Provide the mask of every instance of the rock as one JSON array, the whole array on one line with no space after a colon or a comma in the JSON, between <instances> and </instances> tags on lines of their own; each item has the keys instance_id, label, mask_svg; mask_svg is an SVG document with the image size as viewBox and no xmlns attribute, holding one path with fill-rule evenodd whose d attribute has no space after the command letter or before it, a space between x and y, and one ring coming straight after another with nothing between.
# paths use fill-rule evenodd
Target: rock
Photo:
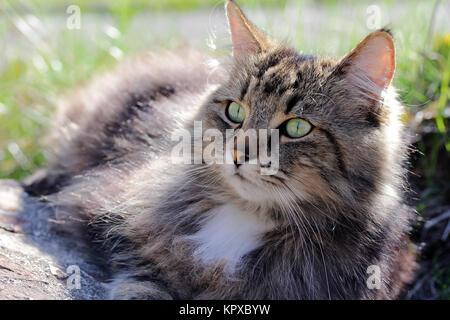
<instances>
[{"instance_id":1,"label":"rock","mask_svg":"<svg viewBox=\"0 0 450 320\"><path fill-rule=\"evenodd\" d=\"M0 299L104 299L106 275L102 269L90 261L86 245L57 230L58 225L52 208L43 202L37 200L26 194L19 183L11 180L0 180Z\"/></svg>"}]
</instances>

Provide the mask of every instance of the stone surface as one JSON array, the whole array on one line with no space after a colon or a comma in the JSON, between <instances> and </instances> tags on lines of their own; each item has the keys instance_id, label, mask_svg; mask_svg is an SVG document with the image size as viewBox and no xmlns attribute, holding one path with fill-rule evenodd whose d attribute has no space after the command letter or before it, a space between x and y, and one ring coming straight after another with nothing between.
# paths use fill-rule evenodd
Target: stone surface
<instances>
[{"instance_id":1,"label":"stone surface","mask_svg":"<svg viewBox=\"0 0 450 320\"><path fill-rule=\"evenodd\" d=\"M105 275L99 267L89 262L88 255L85 245L58 230L58 222L55 218L53 210L47 205L27 195L18 182L7 180L0 180L0 299L105 299Z\"/></svg>"}]
</instances>

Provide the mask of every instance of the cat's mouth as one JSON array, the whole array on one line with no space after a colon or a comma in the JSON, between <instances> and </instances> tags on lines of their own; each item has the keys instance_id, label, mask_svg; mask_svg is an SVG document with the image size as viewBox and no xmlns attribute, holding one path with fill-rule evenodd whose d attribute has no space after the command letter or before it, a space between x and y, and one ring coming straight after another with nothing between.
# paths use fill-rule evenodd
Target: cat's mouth
<instances>
[{"instance_id":1,"label":"cat's mouth","mask_svg":"<svg viewBox=\"0 0 450 320\"><path fill-rule=\"evenodd\" d=\"M261 175L259 166L244 164L238 167L229 165L220 167L221 176L226 185L234 191L233 193L244 200L254 203L266 203L273 201L277 201L276 192L273 190L278 190L284 186L272 176Z\"/></svg>"},{"instance_id":2,"label":"cat's mouth","mask_svg":"<svg viewBox=\"0 0 450 320\"><path fill-rule=\"evenodd\" d=\"M247 176L247 175L244 171L239 168L237 168L235 167L233 171L231 173L231 180L235 180L233 182L248 184L252 185L254 187L258 186L258 185L252 178Z\"/></svg>"},{"instance_id":3,"label":"cat's mouth","mask_svg":"<svg viewBox=\"0 0 450 320\"><path fill-rule=\"evenodd\" d=\"M239 187L245 189L251 189L252 192L258 191L261 192L269 187L280 186L280 183L271 179L268 177L262 176L258 173L254 174L246 172L243 170L238 169L240 168L235 168L233 173L231 176L232 184L239 184Z\"/></svg>"},{"instance_id":4,"label":"cat's mouth","mask_svg":"<svg viewBox=\"0 0 450 320\"><path fill-rule=\"evenodd\" d=\"M247 198L248 195L253 194L252 198L256 197L255 196L263 193L261 188L262 186L246 177L241 173L235 173L229 180L230 185L236 190L238 194L245 198Z\"/></svg>"},{"instance_id":5,"label":"cat's mouth","mask_svg":"<svg viewBox=\"0 0 450 320\"><path fill-rule=\"evenodd\" d=\"M244 176L244 174L237 169L236 169L233 175L231 176L236 179L237 179L242 182L251 184L255 186L257 185L254 183L249 179Z\"/></svg>"},{"instance_id":6,"label":"cat's mouth","mask_svg":"<svg viewBox=\"0 0 450 320\"><path fill-rule=\"evenodd\" d=\"M234 176L238 178L243 180L247 180L239 171L235 171Z\"/></svg>"},{"instance_id":7,"label":"cat's mouth","mask_svg":"<svg viewBox=\"0 0 450 320\"><path fill-rule=\"evenodd\" d=\"M273 186L281 186L282 184L281 182L280 184L281 178L274 176L261 176L259 171L257 177L249 178L251 177L246 177L244 173L242 172L237 168L236 167L233 176L234 177L248 183L252 184L253 186L260 187L265 184L267 184ZM255 180L256 178L259 183L256 183Z\"/></svg>"}]
</instances>

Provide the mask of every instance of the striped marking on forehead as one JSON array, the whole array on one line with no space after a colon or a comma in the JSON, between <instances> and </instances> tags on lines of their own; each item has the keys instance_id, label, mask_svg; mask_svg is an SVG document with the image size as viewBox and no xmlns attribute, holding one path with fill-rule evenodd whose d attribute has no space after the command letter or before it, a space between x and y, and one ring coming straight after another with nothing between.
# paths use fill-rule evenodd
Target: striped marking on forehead
<instances>
[{"instance_id":1,"label":"striped marking on forehead","mask_svg":"<svg viewBox=\"0 0 450 320\"><path fill-rule=\"evenodd\" d=\"M286 52L280 52L282 53L272 54L272 55L256 64L257 70L258 70L256 76L257 79L261 80L270 69L275 67L279 65L288 55Z\"/></svg>"},{"instance_id":2,"label":"striped marking on forehead","mask_svg":"<svg viewBox=\"0 0 450 320\"><path fill-rule=\"evenodd\" d=\"M282 65L286 66L290 65L294 68L303 62L313 59L315 57L308 55L301 55L290 49L284 49L277 52L272 53L267 57L256 64L257 72L256 77L261 80L269 70L275 67Z\"/></svg>"},{"instance_id":3,"label":"striped marking on forehead","mask_svg":"<svg viewBox=\"0 0 450 320\"><path fill-rule=\"evenodd\" d=\"M289 113L308 91L308 78L306 73L310 72L305 67L304 63L311 63L315 58L314 56L300 55L291 50L286 50L271 54L264 59L254 64L255 69L242 84L240 97L241 101L249 98L249 93L253 93L252 97L261 94L268 96L277 96L277 99L285 101L286 105L285 114Z\"/></svg>"},{"instance_id":4,"label":"striped marking on forehead","mask_svg":"<svg viewBox=\"0 0 450 320\"><path fill-rule=\"evenodd\" d=\"M289 90L291 91L299 88L303 82L302 70L299 70L301 64L312 59L312 56L302 56L292 52L275 55L270 57L266 60L259 64L260 69L258 72L257 78L259 82L257 85L265 95L271 95L276 94L280 96Z\"/></svg>"}]
</instances>

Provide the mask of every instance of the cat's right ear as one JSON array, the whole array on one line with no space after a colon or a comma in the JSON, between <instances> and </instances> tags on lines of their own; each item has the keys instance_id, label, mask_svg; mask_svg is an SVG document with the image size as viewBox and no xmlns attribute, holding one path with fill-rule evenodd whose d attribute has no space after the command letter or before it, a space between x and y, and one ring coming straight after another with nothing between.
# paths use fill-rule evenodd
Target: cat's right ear
<instances>
[{"instance_id":1,"label":"cat's right ear","mask_svg":"<svg viewBox=\"0 0 450 320\"><path fill-rule=\"evenodd\" d=\"M339 73L343 73L348 82L355 86L365 89L379 96L383 90L389 86L392 80L395 68L395 48L393 38L389 31L383 29L374 32L370 34L353 49L350 53L345 56L339 64L337 70Z\"/></svg>"},{"instance_id":2,"label":"cat's right ear","mask_svg":"<svg viewBox=\"0 0 450 320\"><path fill-rule=\"evenodd\" d=\"M271 41L270 38L261 31L253 24L248 20L234 0L227 0L225 6L233 44L233 53L234 57L241 58L246 56L264 51L269 47Z\"/></svg>"}]
</instances>

